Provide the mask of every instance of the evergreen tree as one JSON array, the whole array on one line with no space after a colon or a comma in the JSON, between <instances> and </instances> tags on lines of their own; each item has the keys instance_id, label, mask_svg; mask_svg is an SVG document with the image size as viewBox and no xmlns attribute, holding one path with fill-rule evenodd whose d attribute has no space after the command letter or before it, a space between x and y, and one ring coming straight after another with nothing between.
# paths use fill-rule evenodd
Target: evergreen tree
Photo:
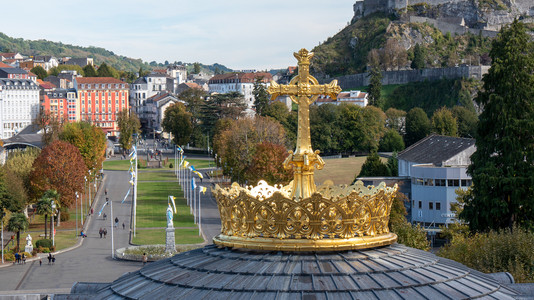
<instances>
[{"instance_id":1,"label":"evergreen tree","mask_svg":"<svg viewBox=\"0 0 534 300\"><path fill-rule=\"evenodd\" d=\"M93 66L94 65L89 64L84 67L83 68L84 76L87 77L97 77L97 73Z\"/></svg>"},{"instance_id":2,"label":"evergreen tree","mask_svg":"<svg viewBox=\"0 0 534 300\"><path fill-rule=\"evenodd\" d=\"M370 79L370 81L368 89L369 105L371 105L382 109L383 105L383 100L381 96L382 83L381 85L382 75L380 70L377 65L371 69L370 75L369 73Z\"/></svg>"},{"instance_id":3,"label":"evergreen tree","mask_svg":"<svg viewBox=\"0 0 534 300\"><path fill-rule=\"evenodd\" d=\"M416 142L425 137L429 134L431 129L431 125L427 115L421 108L416 107L412 109L407 113L406 118L406 130L405 141L407 146L411 145Z\"/></svg>"},{"instance_id":4,"label":"evergreen tree","mask_svg":"<svg viewBox=\"0 0 534 300\"><path fill-rule=\"evenodd\" d=\"M411 63L411 68L414 69L421 69L425 67L425 54L424 50L420 45L418 42L414 47L414 57Z\"/></svg>"},{"instance_id":5,"label":"evergreen tree","mask_svg":"<svg viewBox=\"0 0 534 300\"><path fill-rule=\"evenodd\" d=\"M97 73L98 77L114 77L113 74L112 68L107 65L106 63L102 63L98 69Z\"/></svg>"},{"instance_id":6,"label":"evergreen tree","mask_svg":"<svg viewBox=\"0 0 534 300\"><path fill-rule=\"evenodd\" d=\"M40 66L36 66L29 71L35 74L36 76L37 74L38 79L40 79L42 80L48 76L48 74L45 69Z\"/></svg>"},{"instance_id":7,"label":"evergreen tree","mask_svg":"<svg viewBox=\"0 0 534 300\"><path fill-rule=\"evenodd\" d=\"M367 158L362 167L361 171L357 177L382 176L391 176L391 171L386 164L381 161L376 151L373 151Z\"/></svg>"},{"instance_id":8,"label":"evergreen tree","mask_svg":"<svg viewBox=\"0 0 534 300\"><path fill-rule=\"evenodd\" d=\"M193 72L191 73L195 74L199 74L201 70L201 67L199 63L197 62L196 61L193 65Z\"/></svg>"},{"instance_id":9,"label":"evergreen tree","mask_svg":"<svg viewBox=\"0 0 534 300\"><path fill-rule=\"evenodd\" d=\"M476 113L462 106L454 106L451 111L453 115L457 120L458 130L458 134L460 137L473 138L475 137L478 120Z\"/></svg>"},{"instance_id":10,"label":"evergreen tree","mask_svg":"<svg viewBox=\"0 0 534 300\"><path fill-rule=\"evenodd\" d=\"M502 228L512 228L515 223L522 227L534 228L534 137L532 133L534 129L534 43L526 30L524 25L516 20L510 25L502 29L493 44L490 54L492 61L491 67L483 80L483 90L478 94L476 101L484 110L479 117L476 139L476 151L471 157L471 164L467 170L473 180L473 198L466 203L460 217L468 222L471 230L484 230Z\"/></svg>"},{"instance_id":11,"label":"evergreen tree","mask_svg":"<svg viewBox=\"0 0 534 300\"><path fill-rule=\"evenodd\" d=\"M270 96L267 92L265 85L262 83L263 77L260 77L256 78L253 86L254 106L258 115L262 115L263 116L265 108L268 105Z\"/></svg>"}]
</instances>

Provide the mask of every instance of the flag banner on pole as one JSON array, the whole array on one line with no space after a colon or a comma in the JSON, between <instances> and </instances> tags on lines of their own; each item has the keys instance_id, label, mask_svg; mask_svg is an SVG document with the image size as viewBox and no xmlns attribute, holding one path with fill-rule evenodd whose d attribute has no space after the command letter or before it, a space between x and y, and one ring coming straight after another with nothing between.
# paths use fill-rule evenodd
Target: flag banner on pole
<instances>
[{"instance_id":1,"label":"flag banner on pole","mask_svg":"<svg viewBox=\"0 0 534 300\"><path fill-rule=\"evenodd\" d=\"M184 152L182 148L180 147L177 148L180 153L183 153Z\"/></svg>"},{"instance_id":2,"label":"flag banner on pole","mask_svg":"<svg viewBox=\"0 0 534 300\"><path fill-rule=\"evenodd\" d=\"M189 171L195 172L196 170L192 164L189 168L191 170Z\"/></svg>"},{"instance_id":3,"label":"flag banner on pole","mask_svg":"<svg viewBox=\"0 0 534 300\"><path fill-rule=\"evenodd\" d=\"M189 162L185 161L183 163L183 167L186 168L189 164Z\"/></svg>"},{"instance_id":4,"label":"flag banner on pole","mask_svg":"<svg viewBox=\"0 0 534 300\"><path fill-rule=\"evenodd\" d=\"M184 163L184 159L185 161L186 156L184 155L181 160L180 162L180 166L182 166Z\"/></svg>"},{"instance_id":5,"label":"flag banner on pole","mask_svg":"<svg viewBox=\"0 0 534 300\"><path fill-rule=\"evenodd\" d=\"M201 179L203 179L203 175L198 171L194 170L193 173L196 173L194 174L199 175L197 176Z\"/></svg>"},{"instance_id":6,"label":"flag banner on pole","mask_svg":"<svg viewBox=\"0 0 534 300\"><path fill-rule=\"evenodd\" d=\"M136 155L136 151L137 153L136 148L135 146L132 147L133 151L129 154L129 157L135 157Z\"/></svg>"},{"instance_id":7,"label":"flag banner on pole","mask_svg":"<svg viewBox=\"0 0 534 300\"><path fill-rule=\"evenodd\" d=\"M201 186L200 189L200 193L201 191L204 195L205 193L207 190L208 189L204 186Z\"/></svg>"},{"instance_id":8,"label":"flag banner on pole","mask_svg":"<svg viewBox=\"0 0 534 300\"><path fill-rule=\"evenodd\" d=\"M129 189L126 194L124 198L121 202L121 204L124 203L124 202L128 196L130 192L131 189Z\"/></svg>"},{"instance_id":9,"label":"flag banner on pole","mask_svg":"<svg viewBox=\"0 0 534 300\"><path fill-rule=\"evenodd\" d=\"M177 211L175 203L175 197L173 196L169 196L170 199L172 203L174 209L174 213L177 213Z\"/></svg>"},{"instance_id":10,"label":"flag banner on pole","mask_svg":"<svg viewBox=\"0 0 534 300\"><path fill-rule=\"evenodd\" d=\"M191 187L193 191L196 187L195 181L193 176L192 178L191 181Z\"/></svg>"},{"instance_id":11,"label":"flag banner on pole","mask_svg":"<svg viewBox=\"0 0 534 300\"><path fill-rule=\"evenodd\" d=\"M103 211L103 210L108 203L109 202L105 202L102 207L98 214L98 216L102 216L101 215Z\"/></svg>"}]
</instances>

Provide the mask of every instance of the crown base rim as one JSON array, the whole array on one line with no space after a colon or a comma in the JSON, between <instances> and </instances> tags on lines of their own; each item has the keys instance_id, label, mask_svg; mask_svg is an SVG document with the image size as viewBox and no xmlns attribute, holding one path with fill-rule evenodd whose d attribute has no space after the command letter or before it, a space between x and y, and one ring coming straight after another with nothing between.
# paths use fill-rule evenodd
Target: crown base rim
<instances>
[{"instance_id":1,"label":"crown base rim","mask_svg":"<svg viewBox=\"0 0 534 300\"><path fill-rule=\"evenodd\" d=\"M304 252L346 251L351 250L357 250L366 249L390 245L397 241L397 235L391 232L373 236L354 237L347 239L321 239L317 240L305 239L287 239L265 238L255 237L257 238L251 238L235 236L231 236L220 234L213 238L213 242L219 246L235 248L241 248L254 250L273 251Z\"/></svg>"}]
</instances>

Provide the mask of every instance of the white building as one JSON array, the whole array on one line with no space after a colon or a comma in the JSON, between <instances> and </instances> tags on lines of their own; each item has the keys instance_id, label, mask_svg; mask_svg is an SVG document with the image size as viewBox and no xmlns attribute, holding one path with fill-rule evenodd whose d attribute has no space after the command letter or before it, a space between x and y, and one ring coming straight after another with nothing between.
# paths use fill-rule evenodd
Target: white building
<instances>
[{"instance_id":1,"label":"white building","mask_svg":"<svg viewBox=\"0 0 534 300\"><path fill-rule=\"evenodd\" d=\"M173 95L166 92L162 92L147 99L139 110L140 110L139 117L145 124L146 128L161 133L163 130L161 125L165 114L165 110L170 106L174 104L179 102L185 104L185 102L177 98Z\"/></svg>"},{"instance_id":2,"label":"white building","mask_svg":"<svg viewBox=\"0 0 534 300\"><path fill-rule=\"evenodd\" d=\"M450 205L456 202L456 189L466 189L472 184L471 177L465 172L470 164L470 156L475 152L475 140L473 139L434 135L430 135L407 148L398 155L399 176L406 176L411 178L411 216L412 222L420 223L424 226L435 226L453 223L456 217L450 209Z\"/></svg>"},{"instance_id":3,"label":"white building","mask_svg":"<svg viewBox=\"0 0 534 300\"><path fill-rule=\"evenodd\" d=\"M251 113L254 105L253 87L257 78L261 78L261 82L267 87L272 79L271 73L261 72L256 73L231 73L215 75L209 80L208 84L210 93L215 93L224 94L230 92L239 92L244 96L245 102L248 108L246 112Z\"/></svg>"},{"instance_id":4,"label":"white building","mask_svg":"<svg viewBox=\"0 0 534 300\"><path fill-rule=\"evenodd\" d=\"M37 118L39 111L39 88L36 83L29 79L18 79L0 78L0 138L4 139L9 138L21 131L30 124Z\"/></svg>"},{"instance_id":5,"label":"white building","mask_svg":"<svg viewBox=\"0 0 534 300\"><path fill-rule=\"evenodd\" d=\"M368 104L368 93L356 90L350 90L352 91L338 93L336 101L328 96L321 95L314 103L319 106L320 105L329 103L332 104L339 105L343 103L349 103L357 105L361 107L366 107Z\"/></svg>"}]
</instances>

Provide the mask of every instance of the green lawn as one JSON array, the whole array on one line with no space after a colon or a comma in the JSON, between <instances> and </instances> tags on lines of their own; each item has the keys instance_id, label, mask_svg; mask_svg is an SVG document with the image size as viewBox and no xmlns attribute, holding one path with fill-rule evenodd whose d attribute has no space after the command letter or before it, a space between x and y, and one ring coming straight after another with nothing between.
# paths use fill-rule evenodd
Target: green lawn
<instances>
[{"instance_id":1,"label":"green lawn","mask_svg":"<svg viewBox=\"0 0 534 300\"><path fill-rule=\"evenodd\" d=\"M166 227L166 215L165 215L168 204L168 196L172 195L176 197L177 214L174 215L174 227L194 227L193 218L187 205L186 201L183 197L183 194L177 182L138 182L137 228L148 227Z\"/></svg>"},{"instance_id":2,"label":"green lawn","mask_svg":"<svg viewBox=\"0 0 534 300\"><path fill-rule=\"evenodd\" d=\"M136 237L132 238L132 243L139 245L143 245L166 244L166 233L165 229L149 229L147 230L137 230ZM175 229L175 244L194 244L201 243L204 241L202 237L200 237L198 233L198 229Z\"/></svg>"},{"instance_id":3,"label":"green lawn","mask_svg":"<svg viewBox=\"0 0 534 300\"><path fill-rule=\"evenodd\" d=\"M130 162L128 158L124 160L109 160L104 162L104 170L120 170L127 171L130 167ZM186 161L188 161L190 166L193 165L197 169L212 167L214 166L214 162L212 159L208 160L194 159L187 159L186 157ZM169 159L169 164L161 168L151 169L149 170L163 170L161 169L173 170L169 166L170 163L176 164L174 159ZM142 167L138 170L145 170L147 169Z\"/></svg>"},{"instance_id":4,"label":"green lawn","mask_svg":"<svg viewBox=\"0 0 534 300\"><path fill-rule=\"evenodd\" d=\"M177 180L176 176L172 170L164 172L162 171L139 171L138 173L139 175L138 182L143 181L175 181Z\"/></svg>"}]
</instances>

